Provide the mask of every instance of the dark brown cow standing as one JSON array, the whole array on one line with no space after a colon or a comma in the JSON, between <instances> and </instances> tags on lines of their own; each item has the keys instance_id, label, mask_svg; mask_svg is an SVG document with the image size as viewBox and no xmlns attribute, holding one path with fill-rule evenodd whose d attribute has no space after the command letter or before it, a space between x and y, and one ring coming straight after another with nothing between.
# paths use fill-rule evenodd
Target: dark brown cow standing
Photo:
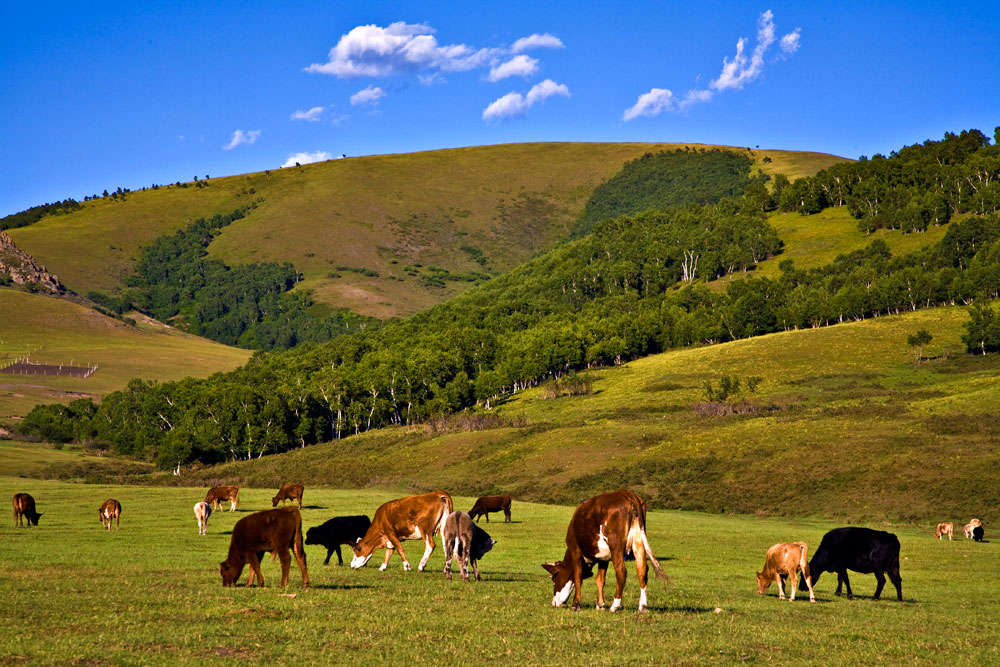
<instances>
[{"instance_id":1,"label":"dark brown cow standing","mask_svg":"<svg viewBox=\"0 0 1000 667\"><path fill-rule=\"evenodd\" d=\"M219 486L211 488L203 501L210 504L218 511L221 502L228 500L231 504L230 512L234 511L238 505L240 488L234 484L229 486Z\"/></svg>"},{"instance_id":2,"label":"dark brown cow standing","mask_svg":"<svg viewBox=\"0 0 1000 667\"><path fill-rule=\"evenodd\" d=\"M399 553L405 571L410 571L411 567L403 552L401 541L411 539L424 539L425 552L418 566L418 571L423 571L435 547L434 534L443 534L444 519L454 510L451 495L444 491L435 491L429 493L392 500L379 507L365 536L357 541L353 548L354 554L350 567L357 569L364 566L371 557L375 549L385 547L386 551L384 562L379 569L384 571L394 550Z\"/></svg>"},{"instance_id":3,"label":"dark brown cow standing","mask_svg":"<svg viewBox=\"0 0 1000 667\"><path fill-rule=\"evenodd\" d=\"M469 513L470 517L477 522L481 516L485 516L488 524L489 522L488 514L491 512L503 511L507 523L511 522L511 506L512 500L510 494L495 495L479 497Z\"/></svg>"},{"instance_id":4,"label":"dark brown cow standing","mask_svg":"<svg viewBox=\"0 0 1000 667\"><path fill-rule=\"evenodd\" d=\"M110 532L112 520L115 522L115 530L118 530L120 515L122 511L122 507L119 501L109 498L103 502L99 510L99 515L102 527L106 527Z\"/></svg>"},{"instance_id":5,"label":"dark brown cow standing","mask_svg":"<svg viewBox=\"0 0 1000 667\"><path fill-rule=\"evenodd\" d=\"M14 526L24 526L22 517L27 520L27 526L37 526L39 518L43 515L36 512L34 497L26 493L14 493L13 500Z\"/></svg>"},{"instance_id":6,"label":"dark brown cow standing","mask_svg":"<svg viewBox=\"0 0 1000 667\"><path fill-rule=\"evenodd\" d=\"M245 565L249 564L251 571L247 586L251 586L256 578L259 586L263 586L264 582L260 567L260 559L264 552L274 552L280 560L282 571L281 587L287 586L290 564L289 547L293 551L302 576L303 588L309 587L309 583L302 537L301 516L297 507L288 507L257 512L237 521L232 532L227 558L219 564L224 587L234 586L241 574Z\"/></svg>"},{"instance_id":7,"label":"dark brown cow standing","mask_svg":"<svg viewBox=\"0 0 1000 667\"><path fill-rule=\"evenodd\" d=\"M297 498L301 510L304 487L302 484L284 484L279 490L276 496L272 497L272 507L277 507L278 502L281 501L283 508L287 500L295 501Z\"/></svg>"},{"instance_id":8,"label":"dark brown cow standing","mask_svg":"<svg viewBox=\"0 0 1000 667\"><path fill-rule=\"evenodd\" d=\"M591 576L594 563L599 567L595 580L598 592L597 609L603 609L605 605L603 589L609 562L614 566L616 577L616 594L609 611L614 612L620 608L627 575L625 561L626 554L633 553L640 586L639 612L647 609L647 579L646 556L650 560L658 577L667 579L652 551L646 536L646 509L644 501L631 491L621 489L599 495L584 501L577 507L570 522L566 537L567 548L563 560L541 565L551 574L554 585L552 605L558 607L565 603L575 588L573 610L579 610L580 606L582 580Z\"/></svg>"}]
</instances>

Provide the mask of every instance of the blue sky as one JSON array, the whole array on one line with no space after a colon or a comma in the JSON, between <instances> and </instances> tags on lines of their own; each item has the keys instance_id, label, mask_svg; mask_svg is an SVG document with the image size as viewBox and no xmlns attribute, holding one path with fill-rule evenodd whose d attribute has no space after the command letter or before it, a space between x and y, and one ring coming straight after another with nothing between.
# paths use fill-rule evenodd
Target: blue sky
<instances>
[{"instance_id":1,"label":"blue sky","mask_svg":"<svg viewBox=\"0 0 1000 667\"><path fill-rule=\"evenodd\" d=\"M633 2L629 3L533 2L420 3L414 2L201 2L122 3L7 3L0 29L0 216L48 201L111 190L263 170L293 161L527 141L679 141L829 152L854 158L974 127L991 136L1000 119L1000 3Z\"/></svg>"}]
</instances>

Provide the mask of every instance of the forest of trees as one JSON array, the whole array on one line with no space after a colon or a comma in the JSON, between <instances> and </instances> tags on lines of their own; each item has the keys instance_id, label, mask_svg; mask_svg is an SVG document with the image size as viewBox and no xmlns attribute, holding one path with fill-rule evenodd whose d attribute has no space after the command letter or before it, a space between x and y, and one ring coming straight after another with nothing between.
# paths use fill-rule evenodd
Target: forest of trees
<instances>
[{"instance_id":1,"label":"forest of trees","mask_svg":"<svg viewBox=\"0 0 1000 667\"><path fill-rule=\"evenodd\" d=\"M487 407L521 389L595 365L611 365L673 348L720 342L794 328L813 327L947 304L971 304L972 317L964 337L971 352L1000 350L1000 325L988 299L1000 297L1000 216L965 214L954 219L940 242L897 257L880 238L824 267L799 271L791 260L782 260L777 278L755 278L749 269L780 251L780 242L764 213L767 203L749 194L709 205L690 205L599 221L587 236L569 242L451 300L406 319L281 353L257 353L243 368L207 379L162 383L133 380L126 389L107 395L99 406L39 407L25 420L25 427L70 433L74 439L107 441L120 453L156 461L164 467L192 461L210 462L271 454L388 425L420 421L478 404ZM733 274L724 290L708 288L706 281ZM933 142L913 150L939 150Z\"/></svg>"},{"instance_id":2,"label":"forest of trees","mask_svg":"<svg viewBox=\"0 0 1000 667\"><path fill-rule=\"evenodd\" d=\"M67 213L82 208L81 204L71 197L61 201L35 206L19 212L0 218L0 231L7 229L22 227L32 224L46 216Z\"/></svg>"}]
</instances>

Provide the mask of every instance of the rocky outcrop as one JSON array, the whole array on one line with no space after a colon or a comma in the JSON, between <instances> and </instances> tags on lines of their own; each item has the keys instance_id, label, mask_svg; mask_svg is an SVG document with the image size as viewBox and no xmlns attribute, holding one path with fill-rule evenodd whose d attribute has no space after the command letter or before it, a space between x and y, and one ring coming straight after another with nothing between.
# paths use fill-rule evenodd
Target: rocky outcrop
<instances>
[{"instance_id":1,"label":"rocky outcrop","mask_svg":"<svg viewBox=\"0 0 1000 667\"><path fill-rule=\"evenodd\" d=\"M61 284L57 276L47 272L44 266L38 265L30 255L17 248L10 237L4 232L0 230L0 276L8 275L13 283L26 286L36 284L54 293L61 294L66 291L65 287Z\"/></svg>"}]
</instances>

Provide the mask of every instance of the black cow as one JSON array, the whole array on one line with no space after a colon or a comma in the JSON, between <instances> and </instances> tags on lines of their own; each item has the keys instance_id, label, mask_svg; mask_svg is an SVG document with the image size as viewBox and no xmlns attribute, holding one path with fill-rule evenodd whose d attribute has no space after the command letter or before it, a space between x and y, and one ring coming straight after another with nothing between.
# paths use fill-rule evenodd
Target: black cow
<instances>
[{"instance_id":1,"label":"black cow","mask_svg":"<svg viewBox=\"0 0 1000 667\"><path fill-rule=\"evenodd\" d=\"M874 573L878 584L872 599L878 600L885 584L885 574L891 580L897 591L898 600L902 602L901 579L899 572L899 558L900 544L895 534L859 527L845 527L828 531L809 563L814 588L823 572L837 572L838 583L835 595L840 596L842 585L846 585L848 599L854 599L847 572L851 570L862 573ZM806 585L800 582L800 587Z\"/></svg>"},{"instance_id":2,"label":"black cow","mask_svg":"<svg viewBox=\"0 0 1000 667\"><path fill-rule=\"evenodd\" d=\"M982 542L984 537L984 530L982 525L974 527L972 532L974 541L978 542Z\"/></svg>"},{"instance_id":3,"label":"black cow","mask_svg":"<svg viewBox=\"0 0 1000 667\"><path fill-rule=\"evenodd\" d=\"M359 538L363 538L371 525L371 521L367 516L361 515L352 516L336 517L319 526L308 529L305 541L305 545L321 545L327 548L328 552L323 565L327 566L332 555L335 551L338 558L338 565L343 565L342 555L340 545L354 545Z\"/></svg>"}]
</instances>

